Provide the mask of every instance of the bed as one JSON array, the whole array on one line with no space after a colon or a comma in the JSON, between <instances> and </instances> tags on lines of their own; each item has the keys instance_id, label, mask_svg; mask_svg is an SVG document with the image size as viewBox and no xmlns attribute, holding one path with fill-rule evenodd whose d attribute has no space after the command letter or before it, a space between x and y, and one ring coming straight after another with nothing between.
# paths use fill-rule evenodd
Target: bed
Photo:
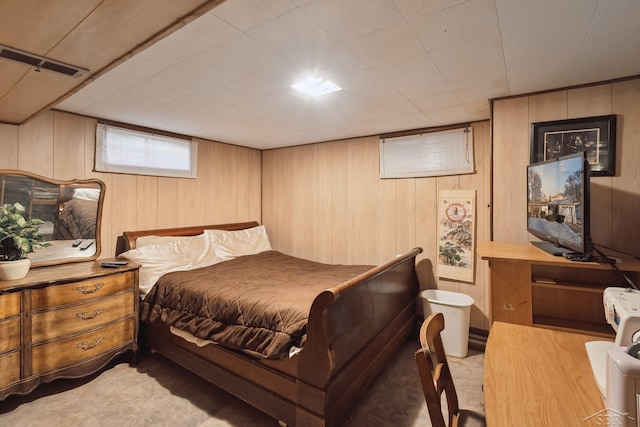
<instances>
[{"instance_id":1,"label":"bed","mask_svg":"<svg viewBox=\"0 0 640 427\"><path fill-rule=\"evenodd\" d=\"M76 188L67 187L71 193L70 199L63 201L59 210L57 219L59 238L68 240L85 239L95 239L96 222L98 214L98 206L100 194L100 189Z\"/></svg>"},{"instance_id":2,"label":"bed","mask_svg":"<svg viewBox=\"0 0 640 427\"><path fill-rule=\"evenodd\" d=\"M250 254L226 252L214 244L216 256L226 258L221 262L212 263L191 251L194 268L183 270L176 266L167 273L147 280L156 281L141 302L141 339L143 345L193 372L285 424L292 426L337 426L346 416L354 403L416 327L415 308L418 285L415 270L415 258L423 249L416 248L379 266L335 266L331 266L287 256L271 249L267 241L265 245L251 248ZM167 256L167 247L183 244L181 240L170 240L176 236L191 237L208 236L205 241L225 236L265 229L256 222L126 232L117 239L116 254L138 262L141 251L150 248ZM227 342L228 331L220 327L220 320L205 320L199 315L216 311L224 302L211 303L218 295L205 294L204 298L197 298L186 290L197 294L210 287L216 294L224 286L236 291L235 300L248 299L254 294L262 301L272 301L265 305L245 306L230 315L229 324L242 323L248 325L235 341ZM277 330L266 344L254 342L254 332L265 328L256 324L270 306L278 306L275 325L266 328ZM296 279L306 290L300 294L292 294ZM160 244L137 247L137 243L150 238ZM208 287L201 284L206 278L216 283ZM239 282L249 282L248 288L239 289ZM254 282L262 276L264 284ZM183 287L171 290L176 283ZM271 288L275 289L275 296L269 293Z\"/></svg>"}]
</instances>

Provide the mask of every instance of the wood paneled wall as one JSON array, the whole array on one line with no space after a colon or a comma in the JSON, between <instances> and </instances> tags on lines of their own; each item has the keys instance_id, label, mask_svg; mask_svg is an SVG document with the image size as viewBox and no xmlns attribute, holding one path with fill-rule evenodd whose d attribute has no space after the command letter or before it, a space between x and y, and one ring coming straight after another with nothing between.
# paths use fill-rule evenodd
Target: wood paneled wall
<instances>
[{"instance_id":1,"label":"wood paneled wall","mask_svg":"<svg viewBox=\"0 0 640 427\"><path fill-rule=\"evenodd\" d=\"M634 255L640 257L640 228L637 220L640 209L640 78L623 81L493 101L493 126L494 220L493 225L494 241L527 242L533 238L526 232L526 166L529 162L530 124L534 122L617 114L616 177L591 177L591 234L595 244Z\"/></svg>"},{"instance_id":2,"label":"wood paneled wall","mask_svg":"<svg viewBox=\"0 0 640 427\"><path fill-rule=\"evenodd\" d=\"M64 180L78 178L99 178L107 185L101 232L102 248L101 258L114 256L116 236L127 230L148 229L255 220L261 221L261 151L198 139L198 179L186 179L100 173L92 172L95 141L96 120L72 114L49 110L22 126L0 125L0 168L26 170L47 177Z\"/></svg>"},{"instance_id":3,"label":"wood paneled wall","mask_svg":"<svg viewBox=\"0 0 640 427\"><path fill-rule=\"evenodd\" d=\"M367 137L294 147L263 151L263 220L274 248L289 254L328 263L379 264L416 246L425 249L419 258L418 271L422 289L436 287L465 293L472 296L475 302L471 318L471 326L488 330L487 317L486 276L483 263L476 259L475 282L470 284L436 278L435 268L438 244L437 237L437 207L438 191L444 189L460 189L477 190L476 227L476 242L489 239L490 169L491 159L489 122L473 123L476 170L475 174L432 178L402 179L379 179L378 137ZM422 311L421 301L418 301L418 312Z\"/></svg>"}]
</instances>

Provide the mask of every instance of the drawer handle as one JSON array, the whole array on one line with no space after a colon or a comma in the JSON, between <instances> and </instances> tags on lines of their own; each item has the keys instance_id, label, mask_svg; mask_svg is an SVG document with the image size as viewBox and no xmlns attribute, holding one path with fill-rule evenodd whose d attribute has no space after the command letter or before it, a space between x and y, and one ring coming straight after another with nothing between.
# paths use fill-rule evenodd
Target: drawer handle
<instances>
[{"instance_id":1,"label":"drawer handle","mask_svg":"<svg viewBox=\"0 0 640 427\"><path fill-rule=\"evenodd\" d=\"M105 337L104 336L100 336L95 339L93 343L89 343L83 342L77 344L76 347L84 351L86 351L94 348L103 341Z\"/></svg>"},{"instance_id":2,"label":"drawer handle","mask_svg":"<svg viewBox=\"0 0 640 427\"><path fill-rule=\"evenodd\" d=\"M90 320L95 318L99 315L104 312L104 308L103 307L99 307L94 310L93 314L89 314L86 312L76 313L76 317L82 320Z\"/></svg>"},{"instance_id":3,"label":"drawer handle","mask_svg":"<svg viewBox=\"0 0 640 427\"><path fill-rule=\"evenodd\" d=\"M93 289L86 287L88 286L83 286L76 288L77 291L83 294L90 294L94 293L100 289L104 286L104 282L99 282L94 285Z\"/></svg>"}]
</instances>

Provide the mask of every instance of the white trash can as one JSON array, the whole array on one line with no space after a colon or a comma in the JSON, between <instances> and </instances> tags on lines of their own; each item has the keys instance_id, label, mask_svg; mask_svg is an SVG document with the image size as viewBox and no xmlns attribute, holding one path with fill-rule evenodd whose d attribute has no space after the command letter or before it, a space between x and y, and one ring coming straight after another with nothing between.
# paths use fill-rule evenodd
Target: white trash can
<instances>
[{"instance_id":1,"label":"white trash can","mask_svg":"<svg viewBox=\"0 0 640 427\"><path fill-rule=\"evenodd\" d=\"M445 327L441 334L446 355L463 358L466 357L468 349L470 314L470 308L474 303L474 299L466 294L436 289L429 289L420 293L423 300L423 308L425 320L432 313L440 312L444 314Z\"/></svg>"}]
</instances>

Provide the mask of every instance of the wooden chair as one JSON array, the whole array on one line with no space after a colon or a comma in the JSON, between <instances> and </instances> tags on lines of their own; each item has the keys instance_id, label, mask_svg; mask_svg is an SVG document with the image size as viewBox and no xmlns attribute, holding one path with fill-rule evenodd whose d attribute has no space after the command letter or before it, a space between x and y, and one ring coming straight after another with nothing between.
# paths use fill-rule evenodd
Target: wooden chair
<instances>
[{"instance_id":1,"label":"wooden chair","mask_svg":"<svg viewBox=\"0 0 640 427\"><path fill-rule=\"evenodd\" d=\"M445 353L440 333L444 328L444 317L442 313L432 313L422 324L419 335L421 347L415 353L415 358L428 410L433 427L458 426L460 415L457 395ZM448 410L448 423L445 423L441 403L441 398L443 391L446 397Z\"/></svg>"},{"instance_id":2,"label":"wooden chair","mask_svg":"<svg viewBox=\"0 0 640 427\"><path fill-rule=\"evenodd\" d=\"M28 216L32 218L33 212L33 207L36 205L47 205L54 206L59 204L59 197L60 191L57 187L53 188L33 187L29 192L29 197Z\"/></svg>"}]
</instances>

